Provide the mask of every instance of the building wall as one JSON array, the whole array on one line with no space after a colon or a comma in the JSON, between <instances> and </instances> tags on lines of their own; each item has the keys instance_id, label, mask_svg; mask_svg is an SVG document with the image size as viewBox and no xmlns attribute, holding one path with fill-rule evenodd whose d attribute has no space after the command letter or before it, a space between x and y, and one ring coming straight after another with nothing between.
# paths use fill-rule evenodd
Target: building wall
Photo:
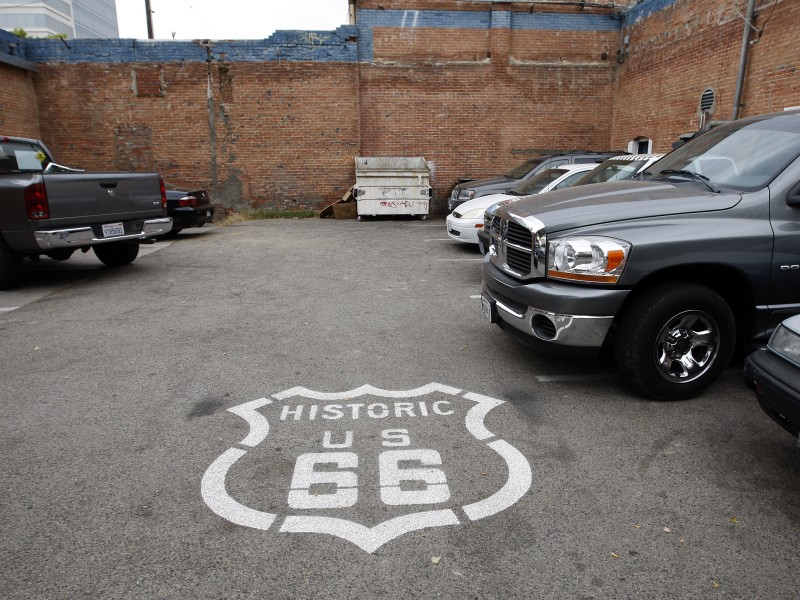
<instances>
[{"instance_id":1,"label":"building wall","mask_svg":"<svg viewBox=\"0 0 800 600\"><path fill-rule=\"evenodd\" d=\"M746 0L646 0L632 4L626 15L602 1L586 5L435 0L358 0L356 24L328 32L278 32L267 40L213 41L27 40L26 58L38 66L35 75L0 63L4 128L10 132L41 136L63 163L93 168L159 170L169 182L208 187L218 202L231 207L318 208L341 197L354 181L354 156L423 155L433 166L434 212L444 212L446 195L460 177L482 177L504 172L537 152L565 149L624 150L631 138L651 137L657 150L666 151L679 134L697 129L699 95L709 86L718 96L714 119L730 119ZM752 46L742 116L800 104L797 69L800 47L793 23L799 22L800 0L760 1L756 26L763 31Z\"/></svg>"},{"instance_id":2,"label":"building wall","mask_svg":"<svg viewBox=\"0 0 800 600\"><path fill-rule=\"evenodd\" d=\"M38 99L35 92L34 73L35 65L24 59L26 52L26 41L4 31L0 30L0 135L40 138L41 134L39 126Z\"/></svg>"},{"instance_id":3,"label":"building wall","mask_svg":"<svg viewBox=\"0 0 800 600\"><path fill-rule=\"evenodd\" d=\"M700 121L699 100L705 89L712 89L717 103L711 120L732 119L747 0L649 0L631 9L622 30L621 57L611 143L618 146L638 136L652 138L655 151L668 151L678 135L697 130ZM800 0L757 0L755 26L761 33L753 32L739 117L783 110L790 106L800 106Z\"/></svg>"}]
</instances>

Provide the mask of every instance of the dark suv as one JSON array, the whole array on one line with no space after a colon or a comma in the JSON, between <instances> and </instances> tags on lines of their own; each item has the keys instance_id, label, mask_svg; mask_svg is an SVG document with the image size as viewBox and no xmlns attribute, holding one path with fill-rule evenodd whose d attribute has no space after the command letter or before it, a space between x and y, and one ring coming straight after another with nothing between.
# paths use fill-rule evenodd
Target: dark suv
<instances>
[{"instance_id":1,"label":"dark suv","mask_svg":"<svg viewBox=\"0 0 800 600\"><path fill-rule=\"evenodd\" d=\"M491 194L506 192L517 184L544 170L567 164L578 163L601 163L606 159L622 153L616 152L571 151L533 156L509 172L504 175L491 178L470 181L458 184L453 188L448 203L448 209L452 212L457 206L471 199Z\"/></svg>"}]
</instances>

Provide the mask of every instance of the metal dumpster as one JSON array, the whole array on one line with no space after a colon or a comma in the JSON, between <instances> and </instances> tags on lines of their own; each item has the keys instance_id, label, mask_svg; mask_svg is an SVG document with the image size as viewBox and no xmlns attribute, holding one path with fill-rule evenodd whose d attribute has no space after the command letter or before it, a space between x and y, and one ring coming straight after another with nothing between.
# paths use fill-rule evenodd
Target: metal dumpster
<instances>
[{"instance_id":1,"label":"metal dumpster","mask_svg":"<svg viewBox=\"0 0 800 600\"><path fill-rule=\"evenodd\" d=\"M357 204L358 216L397 215L417 215L424 219L428 215L431 196L430 171L428 164L423 157L355 157L356 182L353 191Z\"/></svg>"}]
</instances>

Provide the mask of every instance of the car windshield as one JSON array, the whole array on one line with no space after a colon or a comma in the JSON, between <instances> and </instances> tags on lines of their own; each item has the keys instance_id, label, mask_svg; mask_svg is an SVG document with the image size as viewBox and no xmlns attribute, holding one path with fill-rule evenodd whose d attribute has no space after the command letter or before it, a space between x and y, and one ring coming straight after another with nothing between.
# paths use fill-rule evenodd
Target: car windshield
<instances>
[{"instance_id":1,"label":"car windshield","mask_svg":"<svg viewBox=\"0 0 800 600\"><path fill-rule=\"evenodd\" d=\"M582 176L574 185L581 185L595 183L624 180L632 177L646 161L646 159L632 161L620 160L608 160Z\"/></svg>"},{"instance_id":2,"label":"car windshield","mask_svg":"<svg viewBox=\"0 0 800 600\"><path fill-rule=\"evenodd\" d=\"M518 184L510 190L508 194L520 196L535 194L539 193L549 184L565 174L567 170L556 168L551 169L547 169L537 174L531 178Z\"/></svg>"},{"instance_id":3,"label":"car windshield","mask_svg":"<svg viewBox=\"0 0 800 600\"><path fill-rule=\"evenodd\" d=\"M713 186L744 191L752 191L763 188L800 155L800 113L789 113L784 115L753 121L736 122L710 130L669 154L645 172L645 176L668 179L681 178L703 180Z\"/></svg>"},{"instance_id":4,"label":"car windshield","mask_svg":"<svg viewBox=\"0 0 800 600\"><path fill-rule=\"evenodd\" d=\"M45 153L41 147L36 144L31 142L9 141L0 141L0 173L42 172L49 162Z\"/></svg>"},{"instance_id":5,"label":"car windshield","mask_svg":"<svg viewBox=\"0 0 800 600\"><path fill-rule=\"evenodd\" d=\"M542 156L538 156L530 159L521 164L509 172L504 176L513 179L521 179L527 175L532 170L544 161L546 157Z\"/></svg>"}]
</instances>

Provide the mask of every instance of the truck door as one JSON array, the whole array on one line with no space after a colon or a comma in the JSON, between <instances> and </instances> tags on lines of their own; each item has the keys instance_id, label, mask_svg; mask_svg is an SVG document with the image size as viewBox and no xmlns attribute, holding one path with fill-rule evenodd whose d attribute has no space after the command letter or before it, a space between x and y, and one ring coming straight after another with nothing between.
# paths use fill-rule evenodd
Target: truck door
<instances>
[{"instance_id":1,"label":"truck door","mask_svg":"<svg viewBox=\"0 0 800 600\"><path fill-rule=\"evenodd\" d=\"M778 323L790 315L800 313L800 159L796 159L770 186L770 218L774 236L769 295L770 313L769 328L776 327Z\"/></svg>"}]
</instances>

